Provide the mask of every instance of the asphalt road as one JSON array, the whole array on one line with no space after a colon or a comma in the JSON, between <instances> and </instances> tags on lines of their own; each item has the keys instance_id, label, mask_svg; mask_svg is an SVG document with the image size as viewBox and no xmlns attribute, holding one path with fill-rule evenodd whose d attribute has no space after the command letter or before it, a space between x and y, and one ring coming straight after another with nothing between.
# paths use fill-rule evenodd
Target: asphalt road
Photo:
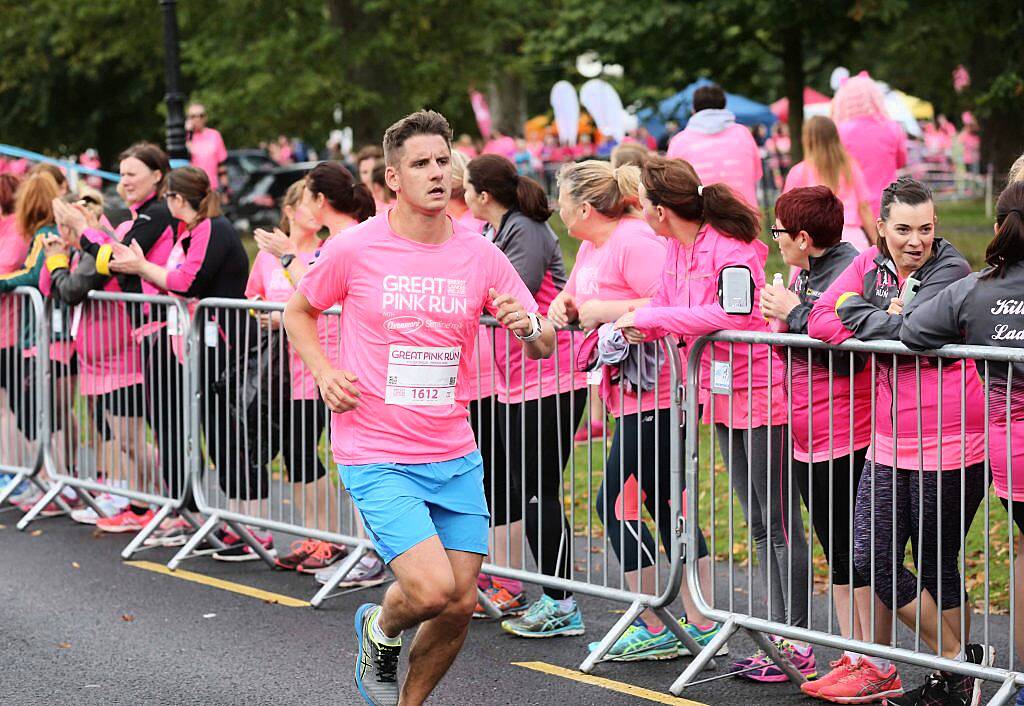
<instances>
[{"instance_id":1,"label":"asphalt road","mask_svg":"<svg viewBox=\"0 0 1024 706\"><path fill-rule=\"evenodd\" d=\"M119 553L128 540L125 536L95 535L93 529L60 517L38 521L23 533L14 529L17 511L0 511L0 706L185 704L254 706L265 704L339 705L360 704L351 681L354 659L352 617L359 603L380 598L381 587L331 598L320 610L283 605L153 571L120 560ZM598 665L595 675L614 682L596 685L573 680L589 640L596 640L620 616L620 606L598 600L581 598L588 631L585 637L526 641L503 634L492 621L475 621L462 654L428 703L440 705L623 704L753 704L770 699L774 706L814 703L789 684L759 685L729 677L690 688L676 701L666 691L686 663L682 661ZM311 577L269 570L260 563L226 564L203 558L187 561L183 570L307 601L316 590ZM734 655L753 651L750 639L740 634L729 644ZM139 557L158 566L170 559L171 550L154 550ZM916 685L922 672L906 669L904 681ZM819 665L837 656L821 648ZM515 663L534 663L534 670Z\"/></svg>"}]
</instances>

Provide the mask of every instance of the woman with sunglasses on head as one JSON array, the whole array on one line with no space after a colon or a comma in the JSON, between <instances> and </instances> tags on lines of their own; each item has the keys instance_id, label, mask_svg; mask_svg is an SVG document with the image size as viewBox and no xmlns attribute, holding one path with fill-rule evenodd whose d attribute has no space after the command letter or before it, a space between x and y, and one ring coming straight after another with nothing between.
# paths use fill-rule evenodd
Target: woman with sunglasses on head
<instances>
[{"instance_id":1,"label":"woman with sunglasses on head","mask_svg":"<svg viewBox=\"0 0 1024 706\"><path fill-rule=\"evenodd\" d=\"M771 620L806 628L808 619L807 555L797 487L788 477L788 464L783 462L787 420L782 366L764 345L713 343L705 352L701 362L700 398L704 423L713 424L733 489L747 518L764 585ZM639 193L646 219L657 234L668 239L668 253L659 291L648 305L623 315L616 324L630 342L648 341L674 332L688 347L702 336L722 330L768 331L766 319L752 307L746 312L727 313L718 290L718 281L741 281L752 305L763 286L767 246L759 240L760 214L740 199L730 187L721 183L703 186L694 168L684 160L651 158L643 168ZM761 651L733 663L733 670L741 677L761 682L788 681L788 676ZM817 673L811 647L776 638L778 646L800 672L810 677Z\"/></svg>"},{"instance_id":2,"label":"woman with sunglasses on head","mask_svg":"<svg viewBox=\"0 0 1024 706\"><path fill-rule=\"evenodd\" d=\"M870 581L879 600L943 657L982 663L991 659L982 645L961 643L961 635L970 636L970 609L965 610L966 623L961 626L961 606L966 597L958 565L961 543L985 494L983 414L984 400L973 361L944 361L940 373L932 360L878 354L875 358L874 434L857 490L854 518L854 567ZM912 319L917 309L970 274L970 266L950 243L936 236L935 208L930 189L914 179L902 177L885 189L881 198L878 245L861 253L818 299L808 316L808 334L833 345L848 340L899 340L904 322ZM944 672L903 697L889 698L889 704L914 704L942 693L974 704L975 680ZM902 563L907 543L911 543L918 576ZM892 675L895 671L886 660L871 660L881 673ZM890 638L875 631L876 639L886 641ZM918 580L925 590L918 594Z\"/></svg>"},{"instance_id":3,"label":"woman with sunglasses on head","mask_svg":"<svg viewBox=\"0 0 1024 706\"><path fill-rule=\"evenodd\" d=\"M871 376L863 358L845 353L779 348L776 352L787 367L786 379L792 411L792 470L829 567L835 612L842 637L873 640L869 618L873 596L868 579L852 566L851 535L851 499L856 493L870 440L871 424ZM760 309L776 331L807 335L807 318L816 300L859 254L852 244L842 241L844 217L842 202L825 186L800 187L784 193L775 204L776 223L771 230L786 264L796 269L790 287L766 286L761 292ZM879 671L872 659L847 651L824 677L800 685L803 693L828 700L872 697L877 700L902 693L896 670ZM874 632L887 635L888 622L883 620ZM884 606L877 605L876 616L885 614Z\"/></svg>"},{"instance_id":4,"label":"woman with sunglasses on head","mask_svg":"<svg viewBox=\"0 0 1024 706\"><path fill-rule=\"evenodd\" d=\"M220 213L219 198L203 171L195 167L183 167L169 172L163 196L169 212L178 223L173 249L163 265L148 260L137 241L130 244L112 243L113 258L109 269L124 275L137 276L163 293L186 299L192 312L198 299L213 297L242 299L248 274L248 257L234 228ZM207 440L207 452L218 470L220 485L233 507L246 514L258 514L253 506L267 497L268 489L244 462L238 430L235 425L228 395L216 390L217 382L225 372L229 375L242 368L240 356L244 349L239 312L207 309L203 323L204 339L199 387L202 395L200 420ZM172 330L171 324L151 337L165 341L174 358L166 361L164 375L180 380L180 363L184 332L180 330ZM227 556L244 555L252 551L233 532L225 532L223 539L228 548L217 553ZM181 392L168 386L159 416L167 416L167 409L175 409L182 401L172 396ZM272 537L255 535L268 549L272 550ZM243 477L232 477L242 468L246 469Z\"/></svg>"},{"instance_id":5,"label":"woman with sunglasses on head","mask_svg":"<svg viewBox=\"0 0 1024 706\"><path fill-rule=\"evenodd\" d=\"M986 268L947 287L907 316L900 333L902 343L915 350L936 350L947 344L959 343L1019 348L1023 339L1019 301L1020 292L1024 291L1024 182L1009 183L996 202L995 234L986 251ZM1024 402L1024 366L1020 363L978 362L978 367L988 381L988 455L995 493L1008 511L1017 530L1017 547L1014 560L1014 591L1017 614L1013 627L1018 659L1024 654L1024 623L1019 614L1024 608ZM1016 704L1024 705L1024 689L1018 693Z\"/></svg>"}]
</instances>

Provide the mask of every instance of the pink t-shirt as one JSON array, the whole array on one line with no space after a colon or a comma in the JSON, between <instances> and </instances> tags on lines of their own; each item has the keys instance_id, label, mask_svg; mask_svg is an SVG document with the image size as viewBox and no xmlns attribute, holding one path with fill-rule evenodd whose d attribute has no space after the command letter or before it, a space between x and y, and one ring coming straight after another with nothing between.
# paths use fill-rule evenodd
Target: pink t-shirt
<instances>
[{"instance_id":1,"label":"pink t-shirt","mask_svg":"<svg viewBox=\"0 0 1024 706\"><path fill-rule=\"evenodd\" d=\"M208 176L213 187L218 188L218 165L227 158L227 151L221 135L217 130L208 127L193 133L192 138L188 145L191 156L191 164L202 169Z\"/></svg>"},{"instance_id":2,"label":"pink t-shirt","mask_svg":"<svg viewBox=\"0 0 1024 706\"><path fill-rule=\"evenodd\" d=\"M687 128L672 138L667 151L667 157L685 160L693 166L704 186L720 182L727 184L752 206L758 207L756 192L757 183L762 175L762 166L759 149L749 130L741 124L734 124L718 133L708 134Z\"/></svg>"},{"instance_id":3,"label":"pink t-shirt","mask_svg":"<svg viewBox=\"0 0 1024 706\"><path fill-rule=\"evenodd\" d=\"M15 214L0 217L0 274L10 273L20 268L28 255L29 242L22 237L16 223ZM17 343L20 321L19 296L10 295L0 298L0 349L10 348Z\"/></svg>"},{"instance_id":4,"label":"pink t-shirt","mask_svg":"<svg viewBox=\"0 0 1024 706\"><path fill-rule=\"evenodd\" d=\"M657 294L666 257L667 242L657 236L646 222L638 218L627 217L621 219L607 241L600 248L585 240L581 245L564 290L575 298L577 305L593 300L608 301L650 298ZM671 371L667 364L660 371L656 398L654 390L643 393L642 410L665 409L671 406ZM604 400L614 418L637 413L637 395L621 390L617 384L609 390Z\"/></svg>"},{"instance_id":5,"label":"pink t-shirt","mask_svg":"<svg viewBox=\"0 0 1024 706\"><path fill-rule=\"evenodd\" d=\"M420 464L449 460L466 455L477 447L466 409L472 394L466 379L479 334L479 318L485 310L493 312L489 289L512 295L532 312L538 307L510 262L492 243L451 220L453 235L441 244L420 243L398 235L390 227L388 212L370 219L331 238L299 284L299 290L314 307L323 310L341 303L342 342L340 367L358 376L359 406L349 413L332 415L332 446L336 462L349 465L389 462Z\"/></svg>"},{"instance_id":6,"label":"pink t-shirt","mask_svg":"<svg viewBox=\"0 0 1024 706\"><path fill-rule=\"evenodd\" d=\"M842 143L847 151L858 163L862 170L873 214L877 218L879 214L882 191L897 178L898 169L907 163L907 146L906 135L898 122L866 116L848 119L837 126Z\"/></svg>"},{"instance_id":7,"label":"pink t-shirt","mask_svg":"<svg viewBox=\"0 0 1024 706\"><path fill-rule=\"evenodd\" d=\"M295 290L278 259L269 253L261 251L256 256L246 287L245 296L250 299L257 298L270 302L288 302ZM319 399L318 388L309 369L305 366L296 350L289 343L289 367L293 400L306 400ZM338 316L332 314L321 316L318 320L319 341L333 364L339 364L340 332ZM308 262L312 261L316 251L298 253L297 257Z\"/></svg>"},{"instance_id":8,"label":"pink t-shirt","mask_svg":"<svg viewBox=\"0 0 1024 706\"><path fill-rule=\"evenodd\" d=\"M863 225L859 211L859 203L870 201L870 193L866 184L864 176L859 164L852 158L850 163L852 182L841 177L839 189L836 195L844 205L844 225L848 227L859 228ZM824 184L811 164L805 160L793 166L786 178L783 193L799 188Z\"/></svg>"}]
</instances>

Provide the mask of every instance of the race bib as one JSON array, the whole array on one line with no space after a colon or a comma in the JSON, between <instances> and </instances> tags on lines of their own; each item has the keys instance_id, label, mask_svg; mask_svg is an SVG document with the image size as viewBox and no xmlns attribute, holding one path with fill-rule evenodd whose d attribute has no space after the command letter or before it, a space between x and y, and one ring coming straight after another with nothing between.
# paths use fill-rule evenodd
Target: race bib
<instances>
[{"instance_id":1,"label":"race bib","mask_svg":"<svg viewBox=\"0 0 1024 706\"><path fill-rule=\"evenodd\" d=\"M389 352L385 398L385 404L409 406L440 406L455 404L455 391L461 352L460 347L427 347L390 345Z\"/></svg>"},{"instance_id":2,"label":"race bib","mask_svg":"<svg viewBox=\"0 0 1024 706\"><path fill-rule=\"evenodd\" d=\"M711 391L716 394L728 394L732 392L732 373L730 362L714 361L712 371Z\"/></svg>"}]
</instances>

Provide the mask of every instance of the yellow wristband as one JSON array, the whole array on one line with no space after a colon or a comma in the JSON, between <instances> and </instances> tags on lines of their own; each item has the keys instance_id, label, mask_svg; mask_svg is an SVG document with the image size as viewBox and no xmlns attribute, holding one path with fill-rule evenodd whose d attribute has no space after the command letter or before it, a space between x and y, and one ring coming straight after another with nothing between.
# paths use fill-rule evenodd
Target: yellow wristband
<instances>
[{"instance_id":1,"label":"yellow wristband","mask_svg":"<svg viewBox=\"0 0 1024 706\"><path fill-rule=\"evenodd\" d=\"M69 268L69 259L67 255L59 253L47 257L45 261L45 265L48 271L52 273L54 271L58 269Z\"/></svg>"},{"instance_id":2,"label":"yellow wristband","mask_svg":"<svg viewBox=\"0 0 1024 706\"><path fill-rule=\"evenodd\" d=\"M96 270L99 275L110 276L109 264L112 257L113 251L111 245L103 245L100 248L96 257Z\"/></svg>"},{"instance_id":3,"label":"yellow wristband","mask_svg":"<svg viewBox=\"0 0 1024 706\"><path fill-rule=\"evenodd\" d=\"M838 313L839 308L850 298L854 296L860 296L857 292L850 291L843 294L838 298L835 307L835 311Z\"/></svg>"}]
</instances>

